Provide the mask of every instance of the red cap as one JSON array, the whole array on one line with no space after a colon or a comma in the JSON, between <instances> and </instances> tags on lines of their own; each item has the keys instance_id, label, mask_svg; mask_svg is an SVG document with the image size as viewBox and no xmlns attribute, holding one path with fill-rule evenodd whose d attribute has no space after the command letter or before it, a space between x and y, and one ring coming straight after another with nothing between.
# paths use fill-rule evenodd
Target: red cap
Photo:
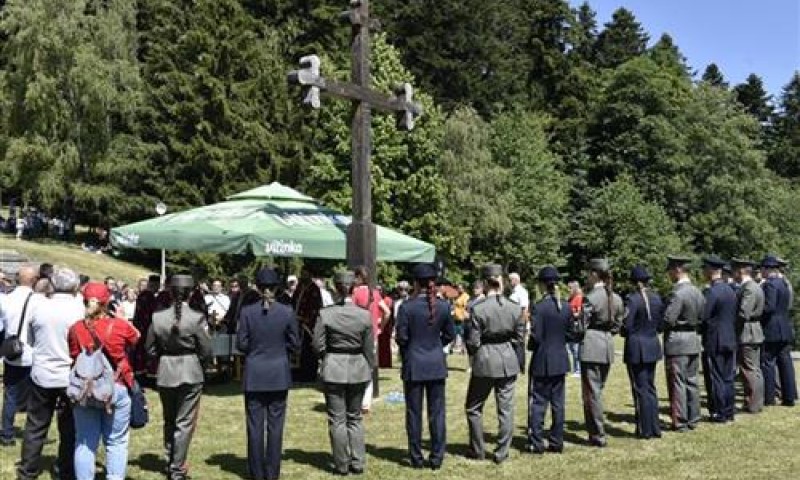
<instances>
[{"instance_id":1,"label":"red cap","mask_svg":"<svg viewBox=\"0 0 800 480\"><path fill-rule=\"evenodd\" d=\"M82 294L85 300L96 299L99 303L103 304L107 304L110 299L110 294L109 290L105 284L98 282L89 282L84 286Z\"/></svg>"}]
</instances>

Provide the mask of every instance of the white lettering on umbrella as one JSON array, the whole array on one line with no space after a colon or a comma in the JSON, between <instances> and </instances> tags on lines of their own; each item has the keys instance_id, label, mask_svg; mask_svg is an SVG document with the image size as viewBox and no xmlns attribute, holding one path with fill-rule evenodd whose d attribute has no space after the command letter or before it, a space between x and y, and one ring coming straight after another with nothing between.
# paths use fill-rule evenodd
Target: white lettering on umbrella
<instances>
[{"instance_id":1,"label":"white lettering on umbrella","mask_svg":"<svg viewBox=\"0 0 800 480\"><path fill-rule=\"evenodd\" d=\"M268 254L291 255L301 255L303 252L303 245L300 243L292 241L277 240L273 240L265 245L265 252Z\"/></svg>"}]
</instances>

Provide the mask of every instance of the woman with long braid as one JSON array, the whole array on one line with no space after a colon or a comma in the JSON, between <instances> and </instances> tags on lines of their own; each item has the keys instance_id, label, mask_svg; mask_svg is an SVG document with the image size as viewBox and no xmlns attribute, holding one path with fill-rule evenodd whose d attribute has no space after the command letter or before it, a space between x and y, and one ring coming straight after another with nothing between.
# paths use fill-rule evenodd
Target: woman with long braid
<instances>
[{"instance_id":1,"label":"woman with long braid","mask_svg":"<svg viewBox=\"0 0 800 480\"><path fill-rule=\"evenodd\" d=\"M442 348L454 339L454 326L448 303L436 297L436 269L431 264L419 264L413 271L417 296L404 302L398 313L396 332L396 340L400 348L406 405L406 421L411 467L424 468L424 462L421 445L423 397L427 395L427 407L431 439L431 452L427 466L435 470L441 468L444 456L446 443L445 408L445 380L447 376L446 356Z\"/></svg>"},{"instance_id":2,"label":"woman with long braid","mask_svg":"<svg viewBox=\"0 0 800 480\"><path fill-rule=\"evenodd\" d=\"M565 375L570 369L566 345L573 335L575 318L568 302L560 297L558 286L560 278L558 271L552 265L541 269L538 275L541 290L545 292L544 297L533 307L532 330L529 340L529 348L532 352L530 367L528 433L528 442L527 449L530 453L541 454L545 451L560 454L563 450L563 443L565 412ZM543 426L546 409L549 403L551 407L552 422L548 441L545 447Z\"/></svg>"},{"instance_id":3,"label":"woman with long braid","mask_svg":"<svg viewBox=\"0 0 800 480\"><path fill-rule=\"evenodd\" d=\"M145 344L146 352L159 358L157 383L164 416L163 439L170 480L185 480L187 476L186 459L197 421L204 380L203 361L212 355L211 339L209 334L205 303L200 293L194 291L194 279L187 275L174 275L170 282L170 304L153 315L153 319Z\"/></svg>"},{"instance_id":4,"label":"woman with long braid","mask_svg":"<svg viewBox=\"0 0 800 480\"><path fill-rule=\"evenodd\" d=\"M636 289L627 299L627 312L622 332L625 339L624 358L627 368L633 396L636 424L636 436L645 439L661 437L658 415L658 397L654 379L656 364L662 357L662 350L657 331L663 319L664 305L659 295L649 289L650 275L644 267L636 266L631 271L630 278Z\"/></svg>"},{"instance_id":5,"label":"woman with long braid","mask_svg":"<svg viewBox=\"0 0 800 480\"><path fill-rule=\"evenodd\" d=\"M586 331L581 346L581 377L584 415L591 445L602 448L608 444L605 432L602 394L615 354L613 336L619 332L624 316L624 308L622 300L613 290L613 280L609 263L606 259L591 259L589 266L589 282L592 290L586 295L584 309L584 322Z\"/></svg>"}]
</instances>

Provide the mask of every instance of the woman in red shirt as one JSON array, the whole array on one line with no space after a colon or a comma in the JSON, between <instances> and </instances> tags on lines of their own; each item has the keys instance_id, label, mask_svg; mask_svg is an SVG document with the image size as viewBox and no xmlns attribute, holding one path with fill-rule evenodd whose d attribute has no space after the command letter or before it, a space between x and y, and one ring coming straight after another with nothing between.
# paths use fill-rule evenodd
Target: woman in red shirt
<instances>
[{"instance_id":1,"label":"woman in red shirt","mask_svg":"<svg viewBox=\"0 0 800 480\"><path fill-rule=\"evenodd\" d=\"M75 431L75 472L77 480L93 480L95 476L95 459L100 439L102 438L106 453L106 471L108 480L124 480L127 466L131 401L128 389L133 385L133 372L126 354L126 349L134 346L141 335L128 321L107 317L106 308L110 298L110 292L103 283L91 282L84 287L83 296L87 308L85 319L76 323L70 328L68 337L71 357L75 360L83 349L95 350L96 342L100 343L109 362L115 370L116 383L114 397L110 412L89 406L74 405Z\"/></svg>"},{"instance_id":2,"label":"woman in red shirt","mask_svg":"<svg viewBox=\"0 0 800 480\"><path fill-rule=\"evenodd\" d=\"M372 317L373 327L373 341L377 344L378 337L381 333L383 328L390 318L391 312L378 291L373 289L370 293L369 282L369 273L365 267L359 267L355 269L356 285L353 290L352 299L356 305L369 310ZM367 386L362 403L362 412L366 414L370 412L373 393L373 385L371 380ZM377 368L373 368L373 380L377 375Z\"/></svg>"}]
</instances>

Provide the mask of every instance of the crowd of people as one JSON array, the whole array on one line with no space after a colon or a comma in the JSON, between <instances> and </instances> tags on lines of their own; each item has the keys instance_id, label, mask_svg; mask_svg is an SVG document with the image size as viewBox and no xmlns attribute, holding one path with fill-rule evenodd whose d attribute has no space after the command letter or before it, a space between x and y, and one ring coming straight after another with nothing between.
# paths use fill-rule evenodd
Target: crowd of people
<instances>
[{"instance_id":1,"label":"crowd of people","mask_svg":"<svg viewBox=\"0 0 800 480\"><path fill-rule=\"evenodd\" d=\"M562 275L552 266L537 272L539 300L533 303L518 274L505 275L501 265L486 265L469 293L467 285L453 285L441 279L434 265L420 264L413 269L413 283L399 282L392 296L369 285L370 272L363 268L335 274L331 290L318 272L308 268L284 281L274 269L260 269L254 279L236 278L225 285L220 279L197 284L191 276L173 275L164 285L156 275L130 286L111 277L97 283L65 267L21 267L14 282L0 282L0 329L23 340L24 348L20 357L4 359L1 446L15 445L14 415L19 409L27 412L17 479L35 479L42 471L42 449L53 417L57 419L59 439L56 478L94 479L96 454L102 439L107 479L125 479L135 392L153 377L164 415L163 437L167 464L165 474L172 480L187 479L189 447L195 430L214 334L230 334L244 362L242 385L245 400L248 464L251 477L258 480L279 478L288 390L293 384L319 380L323 384L335 475L361 474L367 466L363 417L371 411L377 367L391 365L393 347L399 353L405 400L409 467L440 469L446 453L445 402L448 354L468 354L470 369L464 410L470 439L467 457L479 461L488 457L482 418L486 398L493 392L498 410L498 437L490 459L499 464L507 460L514 431L514 398L518 377L528 371L527 453L562 453L564 446L565 378L569 373L581 379L584 419L589 445L604 448L609 442L604 423L603 391L615 357L614 336L625 337L623 358L631 384L637 436L646 439L662 437L655 372L657 362L665 361L671 430L685 432L698 428L701 419L699 371L702 365L710 422L733 422L737 411L757 414L767 405L793 406L798 398L790 350L795 336L790 313L794 292L783 273L787 263L769 254L759 264L738 258L728 263L713 255L703 259L703 287L692 284L690 257L668 256L666 270L674 290L663 300L650 286L651 274L640 265L631 270L626 300L617 292L607 259L593 259L588 263L585 295L578 281L568 282L568 295L561 296ZM74 395L80 362L98 350L113 370L113 386L105 402L89 403L92 392ZM422 449L422 412L426 401L431 442L427 460ZM736 409L734 381L739 370L746 395L742 409ZM553 423L545 438L544 419L549 407Z\"/></svg>"}]
</instances>

